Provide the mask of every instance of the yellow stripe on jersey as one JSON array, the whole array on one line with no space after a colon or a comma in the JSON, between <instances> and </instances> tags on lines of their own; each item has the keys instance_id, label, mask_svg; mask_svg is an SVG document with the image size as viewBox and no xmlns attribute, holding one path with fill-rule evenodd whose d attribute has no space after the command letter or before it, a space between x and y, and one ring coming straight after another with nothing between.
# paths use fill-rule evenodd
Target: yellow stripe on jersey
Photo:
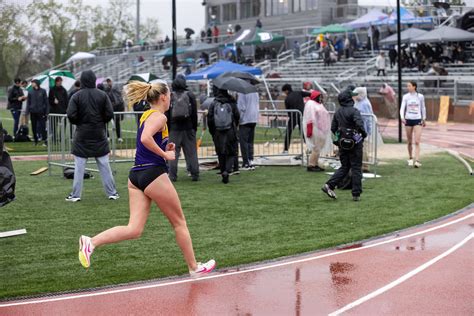
<instances>
[{"instance_id":1,"label":"yellow stripe on jersey","mask_svg":"<svg viewBox=\"0 0 474 316\"><path fill-rule=\"evenodd\" d=\"M142 125L151 114L155 112L161 113L160 111L151 109L146 111L145 111L142 115L140 119L140 128ZM162 135L162 139L164 140L164 139L169 137L169 133L168 128L166 123L163 131L161 131Z\"/></svg>"},{"instance_id":2,"label":"yellow stripe on jersey","mask_svg":"<svg viewBox=\"0 0 474 316\"><path fill-rule=\"evenodd\" d=\"M159 112L159 111L151 109L146 111L142 114L142 115L140 119L140 128L144 122L149 116L155 112Z\"/></svg>"},{"instance_id":3,"label":"yellow stripe on jersey","mask_svg":"<svg viewBox=\"0 0 474 316\"><path fill-rule=\"evenodd\" d=\"M164 140L169 137L169 134L167 125L165 122L165 125L164 130L160 133L162 133L162 140Z\"/></svg>"}]
</instances>

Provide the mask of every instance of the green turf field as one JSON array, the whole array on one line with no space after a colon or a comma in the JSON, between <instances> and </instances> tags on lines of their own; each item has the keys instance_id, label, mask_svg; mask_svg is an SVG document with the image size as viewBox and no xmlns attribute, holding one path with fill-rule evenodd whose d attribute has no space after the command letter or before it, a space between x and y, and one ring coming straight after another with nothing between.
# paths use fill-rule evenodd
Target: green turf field
<instances>
[{"instance_id":1,"label":"green turf field","mask_svg":"<svg viewBox=\"0 0 474 316\"><path fill-rule=\"evenodd\" d=\"M361 203L352 202L350 192L338 191L338 201L331 200L321 193L320 188L329 176L319 173L309 173L300 167L264 167L232 177L229 185L223 185L214 171L203 172L200 182L193 182L181 172L181 177L176 184L188 222L198 260L216 259L219 268L286 256L360 240L425 222L462 208L472 202L472 180L459 162L450 156L445 154L423 159L422 169L407 168L404 161L396 161L379 167L380 179L364 181L364 190ZM112 226L128 224L128 198L126 187L129 164L121 164L116 179L121 197L118 201L107 201L102 189L100 178L86 180L82 201L72 204L64 201L72 186L72 181L45 174L34 177L27 175L32 171L44 166L45 162L16 162L17 184L17 200L0 210L0 231L27 228L28 235L0 239L0 298L4 298L50 292L64 291L185 274L186 266L175 242L173 232L164 216L154 206L141 239L107 246L97 249L92 258L92 267L87 271L80 265L77 257L78 239L81 234L93 235Z\"/></svg>"}]
</instances>

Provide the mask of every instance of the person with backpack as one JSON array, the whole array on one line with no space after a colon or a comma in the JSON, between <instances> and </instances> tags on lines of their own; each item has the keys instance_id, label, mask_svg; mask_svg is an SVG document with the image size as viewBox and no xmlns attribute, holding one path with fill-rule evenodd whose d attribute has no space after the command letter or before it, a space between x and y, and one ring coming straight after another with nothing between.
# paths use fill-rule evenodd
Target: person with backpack
<instances>
[{"instance_id":1,"label":"person with backpack","mask_svg":"<svg viewBox=\"0 0 474 316\"><path fill-rule=\"evenodd\" d=\"M196 96L190 91L188 91L185 77L179 74L175 79L172 84L171 105L166 114L169 123L170 137L170 142L175 143L176 159L170 162L169 167L170 167L169 174L171 181L176 181L178 177L178 161L182 147L189 173L190 172L192 181L199 181L199 166L196 143L196 135L198 122Z\"/></svg>"},{"instance_id":2,"label":"person with backpack","mask_svg":"<svg viewBox=\"0 0 474 316\"><path fill-rule=\"evenodd\" d=\"M114 118L116 131L117 141L122 144L123 140L121 136L121 122L123 119L123 115L116 113L125 111L125 106L121 91L115 86L110 78L107 78L104 86L104 90L107 94L111 101L114 113Z\"/></svg>"},{"instance_id":3,"label":"person with backpack","mask_svg":"<svg viewBox=\"0 0 474 316\"><path fill-rule=\"evenodd\" d=\"M46 90L40 87L40 82L36 79L31 82L32 88L28 95L26 113L26 115L30 114L32 129L35 145L37 145L40 140L44 141L43 146L47 146L47 142L46 123L49 109L48 98Z\"/></svg>"},{"instance_id":4,"label":"person with backpack","mask_svg":"<svg viewBox=\"0 0 474 316\"><path fill-rule=\"evenodd\" d=\"M67 110L67 116L70 122L76 126L72 147L72 153L74 157L75 167L73 187L71 193L64 199L69 202L77 202L81 200L82 191L85 167L89 157L94 157L100 172L104 188L109 200L116 200L120 197L117 192L112 172L109 163L109 157L110 149L106 134L106 125L113 117L113 110L110 100L105 92L96 88L96 76L92 70L87 70L81 73L81 90L73 95L69 103Z\"/></svg>"},{"instance_id":5,"label":"person with backpack","mask_svg":"<svg viewBox=\"0 0 474 316\"><path fill-rule=\"evenodd\" d=\"M419 169L422 165L419 160L420 154L420 143L422 131L422 128L425 127L426 113L425 101L424 96L417 91L417 83L411 80L407 85L408 93L404 95L401 103L400 114L401 119L406 131L408 151L409 155L408 166L412 166ZM415 142L415 155L413 160L413 138Z\"/></svg>"},{"instance_id":6,"label":"person with backpack","mask_svg":"<svg viewBox=\"0 0 474 316\"><path fill-rule=\"evenodd\" d=\"M14 121L13 127L13 131L12 135L16 134L18 130L21 112L22 106L22 102L28 98L25 96L21 87L21 78L15 78L13 86L9 88L8 93L8 102L7 109L10 110Z\"/></svg>"},{"instance_id":7,"label":"person with backpack","mask_svg":"<svg viewBox=\"0 0 474 316\"><path fill-rule=\"evenodd\" d=\"M359 201L362 190L362 169L363 141L367 135L360 112L354 107L353 92L354 87L352 86L347 88L338 95L338 100L340 107L334 115L331 125L331 132L335 135L334 142L339 148L341 166L327 182L322 188L322 191L327 194L330 198L336 199L337 197L334 191L336 187L346 176L351 170L352 174L352 193L353 201Z\"/></svg>"},{"instance_id":8,"label":"person with backpack","mask_svg":"<svg viewBox=\"0 0 474 316\"><path fill-rule=\"evenodd\" d=\"M229 177L233 169L235 158L238 154L238 146L237 129L240 120L240 116L235 99L230 96L227 90L220 89L214 86L213 88L214 100L209 107L208 118L208 123L209 131L212 136L218 158L222 181L226 185L229 181Z\"/></svg>"}]
</instances>

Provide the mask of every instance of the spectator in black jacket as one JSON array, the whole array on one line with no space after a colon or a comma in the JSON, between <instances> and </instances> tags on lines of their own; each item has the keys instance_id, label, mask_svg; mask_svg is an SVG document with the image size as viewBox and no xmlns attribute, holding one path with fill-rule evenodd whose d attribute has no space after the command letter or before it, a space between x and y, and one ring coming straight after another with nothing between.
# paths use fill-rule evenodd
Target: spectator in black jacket
<instances>
[{"instance_id":1,"label":"spectator in black jacket","mask_svg":"<svg viewBox=\"0 0 474 316\"><path fill-rule=\"evenodd\" d=\"M213 89L214 100L209 107L208 116L208 123L209 131L212 136L218 158L223 183L227 184L229 181L229 176L232 171L235 159L238 154L238 147L237 128L239 124L240 116L236 102L228 93L227 90L223 90L219 89L214 86ZM230 113L232 122L229 129L218 128L216 125L215 113L216 107L220 107L221 106ZM228 108L230 105L230 111Z\"/></svg>"},{"instance_id":2,"label":"spectator in black jacket","mask_svg":"<svg viewBox=\"0 0 474 316\"><path fill-rule=\"evenodd\" d=\"M169 178L173 181L177 181L178 164L181 148L183 149L187 167L191 175L193 181L198 181L199 177L199 166L197 154L196 140L197 122L197 105L195 95L190 91L188 91L185 77L182 75L178 75L172 84L171 105L166 114L168 118L169 133L169 141L175 144L176 159L169 162Z\"/></svg>"},{"instance_id":3,"label":"spectator in black jacket","mask_svg":"<svg viewBox=\"0 0 474 316\"><path fill-rule=\"evenodd\" d=\"M288 153L289 147L290 145L292 132L296 125L300 128L300 132L302 131L301 126L302 112L304 114L304 98L311 96L310 92L302 91L293 91L291 84L284 84L281 90L286 94L285 105L286 110L298 110L301 114L298 114L294 112L288 114L289 118L288 122L285 136L284 151L283 153Z\"/></svg>"},{"instance_id":4,"label":"spectator in black jacket","mask_svg":"<svg viewBox=\"0 0 474 316\"><path fill-rule=\"evenodd\" d=\"M74 156L75 164L74 179L72 192L66 199L66 201L76 202L81 200L82 188L86 162L89 157L94 157L96 161L101 175L104 188L107 195L110 200L115 200L119 198L110 166L108 155L110 151L108 141L106 135L106 125L113 117L113 109L110 100L105 92L97 89L95 85L96 79L94 72L90 70L85 70L81 76L81 90L73 95L69 103L67 110L67 115L71 123L76 125L76 129L73 141L72 152Z\"/></svg>"},{"instance_id":5,"label":"spectator in black jacket","mask_svg":"<svg viewBox=\"0 0 474 316\"><path fill-rule=\"evenodd\" d=\"M11 202L15 200L15 194L16 178L11 159L8 153L4 148L4 132L3 125L0 119L0 164L1 168L0 185L0 208Z\"/></svg>"},{"instance_id":6,"label":"spectator in black jacket","mask_svg":"<svg viewBox=\"0 0 474 316\"><path fill-rule=\"evenodd\" d=\"M360 112L354 107L353 94L353 87L349 87L338 95L338 101L341 107L335 112L331 127L331 132L337 136L335 142L339 147L341 166L322 188L322 191L326 193L329 197L336 199L337 198L334 190L339 183L343 180L350 171L352 171L352 195L354 201L359 201L362 190L362 168L363 146L363 140L367 135Z\"/></svg>"},{"instance_id":7,"label":"spectator in black jacket","mask_svg":"<svg viewBox=\"0 0 474 316\"><path fill-rule=\"evenodd\" d=\"M17 78L14 81L14 85L9 89L8 94L8 104L7 108L11 111L13 118L14 122L12 135L14 136L18 130L21 112L22 107L22 103L26 98L21 87L21 79Z\"/></svg>"},{"instance_id":8,"label":"spectator in black jacket","mask_svg":"<svg viewBox=\"0 0 474 316\"><path fill-rule=\"evenodd\" d=\"M45 90L40 87L40 82L37 80L32 80L31 85L32 85L32 89L28 94L26 113L26 115L30 114L32 129L35 145L37 145L40 140L44 141L43 146L47 145L46 123L49 107L47 94Z\"/></svg>"},{"instance_id":9,"label":"spectator in black jacket","mask_svg":"<svg viewBox=\"0 0 474 316\"><path fill-rule=\"evenodd\" d=\"M49 113L58 114L66 114L69 99L67 91L62 85L63 80L60 76L55 79L55 87L50 88L49 95ZM50 133L54 142L60 135L60 131L59 127L60 121L58 117L50 117L49 124L50 129L51 129Z\"/></svg>"},{"instance_id":10,"label":"spectator in black jacket","mask_svg":"<svg viewBox=\"0 0 474 316\"><path fill-rule=\"evenodd\" d=\"M125 106L121 91L115 86L110 78L106 78L106 83L104 87L105 91L109 97L112 104L113 109L114 113L121 112L125 111ZM123 115L119 114L114 114L114 118L117 138L117 142L121 143L124 141L121 137L121 120L123 120Z\"/></svg>"}]
</instances>

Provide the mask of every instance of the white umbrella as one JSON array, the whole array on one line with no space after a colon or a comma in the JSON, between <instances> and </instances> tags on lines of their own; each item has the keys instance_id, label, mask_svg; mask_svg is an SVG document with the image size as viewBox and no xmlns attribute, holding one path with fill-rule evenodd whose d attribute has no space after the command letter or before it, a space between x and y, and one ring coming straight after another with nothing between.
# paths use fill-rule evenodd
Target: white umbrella
<instances>
[{"instance_id":1,"label":"white umbrella","mask_svg":"<svg viewBox=\"0 0 474 316\"><path fill-rule=\"evenodd\" d=\"M63 81L62 84L65 89L68 90L73 86L76 80L74 76L70 71L66 70L53 70L37 76L31 80L38 80L40 83L40 87L44 89L48 92L50 88L55 85L55 80L57 77L61 77ZM26 89L31 89L31 84Z\"/></svg>"},{"instance_id":2,"label":"white umbrella","mask_svg":"<svg viewBox=\"0 0 474 316\"><path fill-rule=\"evenodd\" d=\"M86 59L91 59L96 57L97 56L91 53L83 52L77 52L77 53L71 56L66 62L70 62L75 61Z\"/></svg>"}]
</instances>

